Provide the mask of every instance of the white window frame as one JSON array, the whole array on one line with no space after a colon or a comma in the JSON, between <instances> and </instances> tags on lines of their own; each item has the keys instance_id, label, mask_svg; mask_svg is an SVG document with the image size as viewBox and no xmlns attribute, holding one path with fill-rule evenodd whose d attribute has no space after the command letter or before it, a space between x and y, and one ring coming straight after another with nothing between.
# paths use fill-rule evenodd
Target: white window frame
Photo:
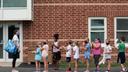
<instances>
[{"instance_id":1,"label":"white window frame","mask_svg":"<svg viewBox=\"0 0 128 72\"><path fill-rule=\"evenodd\" d=\"M117 42L116 44L117 34L117 19L128 19L128 17L115 17L114 20L114 33L115 31L114 36L115 34L114 39L115 40L114 43L116 47L118 44ZM121 32L128 32L128 30L118 30ZM128 43L124 43L127 45L128 45Z\"/></svg>"},{"instance_id":2,"label":"white window frame","mask_svg":"<svg viewBox=\"0 0 128 72\"><path fill-rule=\"evenodd\" d=\"M100 30L102 31L95 31L98 32L104 32L104 43L107 38L107 18L105 17L89 17L88 20L88 37L91 42L91 20L94 19L103 19L104 21L104 31ZM97 27L98 27L98 26L97 25ZM93 32L94 32L94 31L93 30Z\"/></svg>"}]
</instances>

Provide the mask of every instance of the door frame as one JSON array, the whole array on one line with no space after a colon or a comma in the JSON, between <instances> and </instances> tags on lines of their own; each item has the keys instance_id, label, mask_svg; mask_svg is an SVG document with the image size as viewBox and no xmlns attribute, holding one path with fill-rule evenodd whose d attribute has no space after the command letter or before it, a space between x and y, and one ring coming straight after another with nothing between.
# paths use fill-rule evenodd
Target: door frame
<instances>
[{"instance_id":1,"label":"door frame","mask_svg":"<svg viewBox=\"0 0 128 72\"><path fill-rule=\"evenodd\" d=\"M8 26L11 24L16 24L14 25L19 24L20 38L20 59L17 59L17 62L23 62L23 23L18 21L19 22L2 22L3 24L3 41L4 39L3 44L3 48L4 48L6 43L7 43L8 39ZM4 50L3 51L3 59L0 59L0 62L13 62L11 61L13 60L8 58L8 53Z\"/></svg>"}]
</instances>

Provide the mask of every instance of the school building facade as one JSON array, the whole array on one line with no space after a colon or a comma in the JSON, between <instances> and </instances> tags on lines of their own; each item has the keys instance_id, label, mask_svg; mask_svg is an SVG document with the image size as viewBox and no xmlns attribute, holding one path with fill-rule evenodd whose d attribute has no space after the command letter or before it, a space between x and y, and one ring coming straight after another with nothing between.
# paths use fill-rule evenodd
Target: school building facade
<instances>
[{"instance_id":1,"label":"school building facade","mask_svg":"<svg viewBox=\"0 0 128 72\"><path fill-rule=\"evenodd\" d=\"M116 39L122 37L120 36L124 36L126 39L126 43L128 43L128 0L0 0L0 62L11 62L11 59L8 54L4 51L4 47L9 38L10 35L10 38L13 34L14 29L19 29L20 33L20 47L21 51L20 53L20 57L17 61L22 63L22 62L26 63L34 61L34 53L33 55L31 51L33 51L38 41L43 41L46 39L48 39L51 49L51 44L53 40L53 34L58 33L59 35L61 44L63 44L69 39L71 39L75 41L82 41L86 38L84 37L89 37L90 41L92 41L96 38L100 38L102 42L102 43L108 38L110 39L113 46L117 44L115 41ZM113 54L117 54L117 50L113 48ZM127 52L128 54L128 49Z\"/></svg>"}]
</instances>

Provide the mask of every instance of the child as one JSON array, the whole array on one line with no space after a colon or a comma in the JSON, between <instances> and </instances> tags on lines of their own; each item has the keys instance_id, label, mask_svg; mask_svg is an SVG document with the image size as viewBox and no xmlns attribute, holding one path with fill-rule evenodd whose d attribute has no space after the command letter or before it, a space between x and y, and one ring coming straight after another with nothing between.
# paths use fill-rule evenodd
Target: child
<instances>
[{"instance_id":1,"label":"child","mask_svg":"<svg viewBox=\"0 0 128 72\"><path fill-rule=\"evenodd\" d=\"M124 65L126 59L125 56L125 51L126 47L124 42L125 40L125 38L123 37L121 37L121 42L119 44L117 48L118 48L118 57L117 61L119 64L119 60L120 60L122 71L120 72L126 72L126 67Z\"/></svg>"},{"instance_id":2,"label":"child","mask_svg":"<svg viewBox=\"0 0 128 72\"><path fill-rule=\"evenodd\" d=\"M44 40L42 50L42 56L44 64L44 71L42 72L48 72L48 53L49 47L46 40L45 42Z\"/></svg>"},{"instance_id":3,"label":"child","mask_svg":"<svg viewBox=\"0 0 128 72\"><path fill-rule=\"evenodd\" d=\"M90 46L89 39L87 37L83 43L84 47L82 50L86 51L84 53L84 57L87 65L86 69L87 70L83 72L89 72L89 66L90 54L91 44Z\"/></svg>"},{"instance_id":4,"label":"child","mask_svg":"<svg viewBox=\"0 0 128 72\"><path fill-rule=\"evenodd\" d=\"M100 68L99 70L99 63L98 65L99 61L99 60L101 56L102 51L101 50L101 42L99 38L98 38L94 40L96 41L92 44L93 48L92 51L94 59L95 67L96 65L96 70L94 71L99 72Z\"/></svg>"},{"instance_id":5,"label":"child","mask_svg":"<svg viewBox=\"0 0 128 72\"><path fill-rule=\"evenodd\" d=\"M103 54L103 58L99 63L99 65L103 63L104 64L106 60L108 64L106 72L110 72L111 64L111 55L112 49L110 45L110 41L106 39L106 44L103 45L104 50Z\"/></svg>"},{"instance_id":6,"label":"child","mask_svg":"<svg viewBox=\"0 0 128 72\"><path fill-rule=\"evenodd\" d=\"M75 71L73 72L78 72L78 67L79 55L79 49L78 42L76 42L74 43L73 52L74 56L72 57L74 57L75 65Z\"/></svg>"},{"instance_id":7,"label":"child","mask_svg":"<svg viewBox=\"0 0 128 72\"><path fill-rule=\"evenodd\" d=\"M71 72L71 68L70 64L72 55L72 41L70 39L66 48L66 60L68 67L66 72Z\"/></svg>"},{"instance_id":8,"label":"child","mask_svg":"<svg viewBox=\"0 0 128 72\"><path fill-rule=\"evenodd\" d=\"M35 59L36 63L35 61L36 67L36 72L40 71L40 67L41 55L41 43L39 43L36 48L36 51L31 52L34 53L35 53Z\"/></svg>"}]
</instances>

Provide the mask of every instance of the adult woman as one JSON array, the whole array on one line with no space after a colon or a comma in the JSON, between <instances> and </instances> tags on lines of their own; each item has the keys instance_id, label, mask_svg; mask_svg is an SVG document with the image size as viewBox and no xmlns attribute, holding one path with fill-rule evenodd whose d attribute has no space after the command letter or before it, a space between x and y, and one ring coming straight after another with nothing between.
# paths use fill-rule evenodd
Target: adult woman
<instances>
[{"instance_id":1,"label":"adult woman","mask_svg":"<svg viewBox=\"0 0 128 72\"><path fill-rule=\"evenodd\" d=\"M19 56L19 51L20 53L19 49L20 51L19 47L20 49L18 34L19 36L19 30L15 30L14 35L12 39L12 40L16 46L17 50L15 54L14 52L12 55L13 60L12 63L12 72L17 72L19 71L15 69L16 61Z\"/></svg>"}]
</instances>

